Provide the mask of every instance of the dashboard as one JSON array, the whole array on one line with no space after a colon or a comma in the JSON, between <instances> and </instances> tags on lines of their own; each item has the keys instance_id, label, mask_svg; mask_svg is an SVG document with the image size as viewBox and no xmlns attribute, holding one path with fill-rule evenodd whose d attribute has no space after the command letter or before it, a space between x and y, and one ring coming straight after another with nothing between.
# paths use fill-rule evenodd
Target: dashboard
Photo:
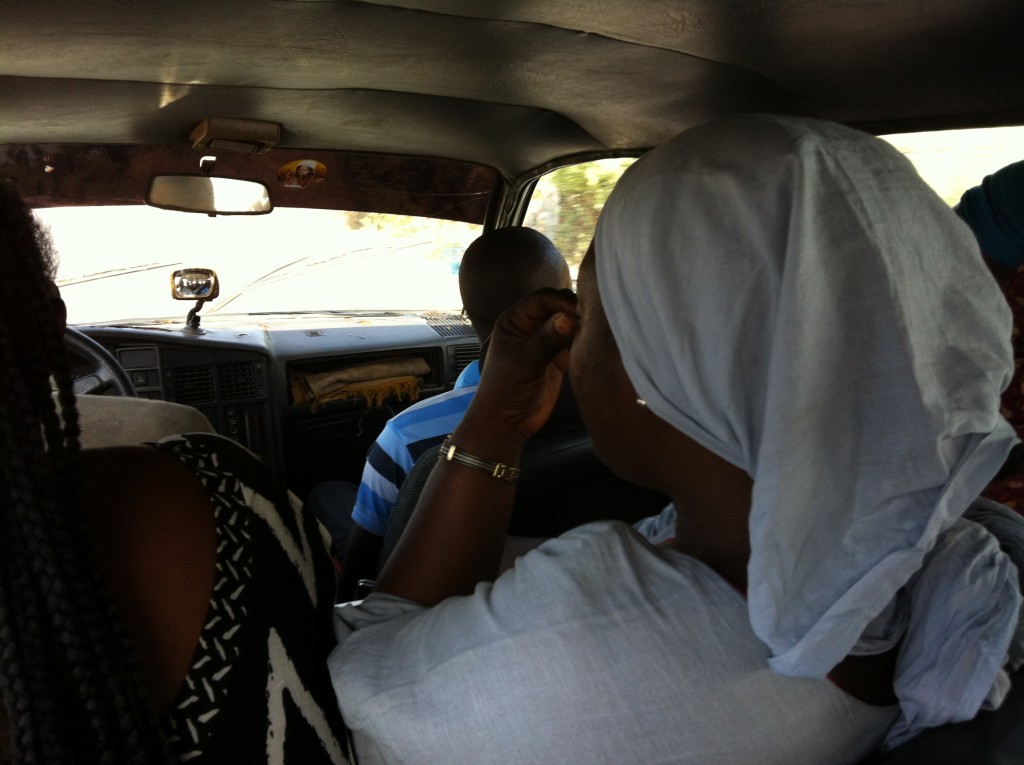
<instances>
[{"instance_id":1,"label":"dashboard","mask_svg":"<svg viewBox=\"0 0 1024 765\"><path fill-rule=\"evenodd\" d=\"M469 321L459 314L431 312L347 316L297 315L216 318L195 329L164 325L75 327L111 351L131 379L139 396L190 405L205 413L218 432L237 441L261 457L302 498L317 481L336 479L358 482L369 447L389 418L416 401L451 389L462 370L479 356L480 345ZM362 370L385 377L393 368L402 371L404 389L390 389L386 381L377 395L364 395L357 385L336 383L342 394L308 399L296 384L302 379L346 380ZM409 389L409 374L415 374L413 389Z\"/></svg>"}]
</instances>

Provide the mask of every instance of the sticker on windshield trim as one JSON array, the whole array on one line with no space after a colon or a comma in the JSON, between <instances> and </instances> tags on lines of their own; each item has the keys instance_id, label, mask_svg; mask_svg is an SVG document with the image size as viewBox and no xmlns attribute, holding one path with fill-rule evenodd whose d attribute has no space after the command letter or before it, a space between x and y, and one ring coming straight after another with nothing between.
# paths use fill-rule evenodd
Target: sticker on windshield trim
<instances>
[{"instance_id":1,"label":"sticker on windshield trim","mask_svg":"<svg viewBox=\"0 0 1024 765\"><path fill-rule=\"evenodd\" d=\"M278 179L285 188L305 188L325 180L327 169L323 163L313 159L299 159L284 165L278 172Z\"/></svg>"}]
</instances>

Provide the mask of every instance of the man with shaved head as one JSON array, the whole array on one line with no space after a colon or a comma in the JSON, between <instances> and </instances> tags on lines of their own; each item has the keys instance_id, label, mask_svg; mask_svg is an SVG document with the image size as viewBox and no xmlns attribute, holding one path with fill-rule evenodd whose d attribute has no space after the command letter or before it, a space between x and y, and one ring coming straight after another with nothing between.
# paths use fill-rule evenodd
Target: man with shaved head
<instances>
[{"instance_id":1,"label":"man with shaved head","mask_svg":"<svg viewBox=\"0 0 1024 765\"><path fill-rule=\"evenodd\" d=\"M352 485L334 481L315 486L308 501L333 534L335 555L343 561L339 598L352 597L359 579L375 577L382 542L399 489L418 457L426 450L441 443L462 418L479 384L482 356L462 371L452 390L417 403L390 419L369 451L353 508L351 504ZM485 232L468 247L459 266L459 286L465 312L482 344L486 343L499 314L530 292L543 287L571 289L571 276L564 257L547 237L532 228L510 227ZM351 528L342 553L336 546L347 525L351 507ZM348 503L343 499L346 490L350 496Z\"/></svg>"}]
</instances>

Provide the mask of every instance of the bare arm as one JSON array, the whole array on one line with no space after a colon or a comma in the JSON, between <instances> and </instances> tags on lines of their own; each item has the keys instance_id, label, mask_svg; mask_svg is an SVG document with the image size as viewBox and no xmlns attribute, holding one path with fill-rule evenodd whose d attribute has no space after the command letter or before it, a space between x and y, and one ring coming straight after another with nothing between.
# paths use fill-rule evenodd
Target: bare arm
<instances>
[{"instance_id":1,"label":"bare arm","mask_svg":"<svg viewBox=\"0 0 1024 765\"><path fill-rule=\"evenodd\" d=\"M84 487L92 539L101 572L138 657L143 678L155 710L162 712L173 699L188 672L205 619L214 582L217 544L213 507L208 493L194 473L174 457L146 445L83 451Z\"/></svg>"},{"instance_id":2,"label":"bare arm","mask_svg":"<svg viewBox=\"0 0 1024 765\"><path fill-rule=\"evenodd\" d=\"M407 528L378 580L376 591L395 595L431 606L448 597L470 593L479 581L492 581L499 573L515 492L515 484L495 478L484 471L455 462L441 461L429 477ZM493 333L486 365L477 394L450 441L460 449L485 460L518 466L525 442L544 425L556 401L568 359L568 348L576 328L575 297L568 291L541 290L529 296L500 317Z\"/></svg>"}]
</instances>

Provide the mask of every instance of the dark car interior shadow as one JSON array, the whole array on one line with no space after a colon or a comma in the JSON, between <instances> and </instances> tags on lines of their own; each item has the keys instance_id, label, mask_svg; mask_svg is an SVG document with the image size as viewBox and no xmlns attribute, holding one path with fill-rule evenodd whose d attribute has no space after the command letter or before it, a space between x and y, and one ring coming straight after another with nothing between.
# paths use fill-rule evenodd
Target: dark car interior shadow
<instances>
[{"instance_id":1,"label":"dark car interior shadow","mask_svg":"<svg viewBox=\"0 0 1024 765\"><path fill-rule=\"evenodd\" d=\"M867 760L863 765L1019 765L1024 759L1024 671L1019 671L1012 676L1013 686L1003 704L998 710L981 712L971 721L947 725L928 730L893 750Z\"/></svg>"}]
</instances>

